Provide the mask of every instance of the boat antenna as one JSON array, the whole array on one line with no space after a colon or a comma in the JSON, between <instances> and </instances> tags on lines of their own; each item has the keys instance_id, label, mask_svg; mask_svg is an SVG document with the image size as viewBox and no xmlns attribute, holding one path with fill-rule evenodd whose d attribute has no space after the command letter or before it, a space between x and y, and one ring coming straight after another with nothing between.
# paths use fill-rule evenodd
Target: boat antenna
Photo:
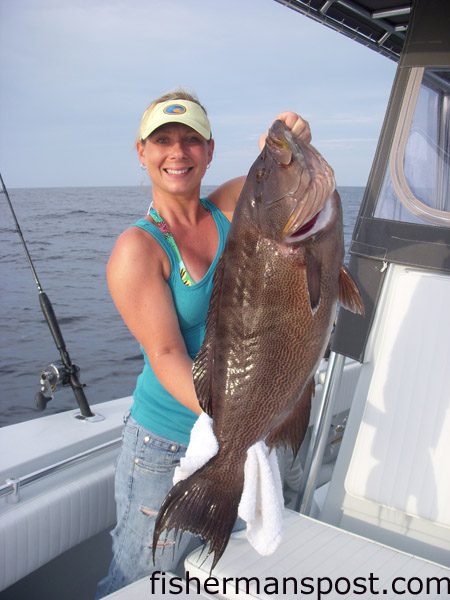
<instances>
[{"instance_id":1,"label":"boat antenna","mask_svg":"<svg viewBox=\"0 0 450 600\"><path fill-rule=\"evenodd\" d=\"M16 230L22 242L39 294L39 303L60 355L62 363L52 364L41 372L41 390L36 395L36 405L39 410L43 410L46 406L48 401L53 398L53 393L58 384L63 385L70 385L73 391L81 413L78 418L84 419L95 417L91 410L78 377L79 368L72 363L54 311L50 300L42 287L26 243L1 173L0 175L1 188L0 192L4 194L16 225Z\"/></svg>"}]
</instances>

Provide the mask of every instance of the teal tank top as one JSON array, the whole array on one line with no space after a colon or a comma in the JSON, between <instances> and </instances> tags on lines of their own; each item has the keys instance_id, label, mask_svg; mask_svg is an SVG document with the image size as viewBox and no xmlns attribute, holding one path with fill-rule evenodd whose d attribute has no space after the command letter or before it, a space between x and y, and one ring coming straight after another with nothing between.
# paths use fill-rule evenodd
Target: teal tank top
<instances>
[{"instance_id":1,"label":"teal tank top","mask_svg":"<svg viewBox=\"0 0 450 600\"><path fill-rule=\"evenodd\" d=\"M181 332L184 339L189 356L194 359L201 347L205 334L207 314L213 285L213 275L219 259L223 251L230 225L229 221L221 211L206 198L199 199L205 208L209 209L217 226L219 242L216 255L207 272L200 281L189 286L185 285L182 281L179 269L179 262L174 250L156 225L144 219L139 220L133 225L143 229L156 239L168 256L172 268L168 281L177 313ZM188 444L191 430L197 415L177 401L161 384L154 373L145 352L141 346L144 359L144 367L138 378L133 395L131 414L135 420L145 428L157 435L184 445Z\"/></svg>"}]
</instances>

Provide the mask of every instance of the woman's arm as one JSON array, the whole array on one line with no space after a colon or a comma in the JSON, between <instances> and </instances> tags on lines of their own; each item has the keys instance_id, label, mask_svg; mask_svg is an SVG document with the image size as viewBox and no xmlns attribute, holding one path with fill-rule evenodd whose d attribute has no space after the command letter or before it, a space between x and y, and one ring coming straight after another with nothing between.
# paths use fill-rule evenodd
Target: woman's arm
<instances>
[{"instance_id":1,"label":"woman's arm","mask_svg":"<svg viewBox=\"0 0 450 600\"><path fill-rule=\"evenodd\" d=\"M182 404L197 414L201 413L192 378L192 360L188 354L180 329L170 290L166 282L170 269L170 265L166 255L158 243L145 232L137 228L130 228L121 235L116 243L107 266L107 281L112 298L127 327L144 349L155 375L166 390Z\"/></svg>"},{"instance_id":2,"label":"woman's arm","mask_svg":"<svg viewBox=\"0 0 450 600\"><path fill-rule=\"evenodd\" d=\"M238 199L244 185L247 176L239 176L224 183L214 190L209 196L209 200L215 204L227 218L231 221Z\"/></svg>"}]
</instances>

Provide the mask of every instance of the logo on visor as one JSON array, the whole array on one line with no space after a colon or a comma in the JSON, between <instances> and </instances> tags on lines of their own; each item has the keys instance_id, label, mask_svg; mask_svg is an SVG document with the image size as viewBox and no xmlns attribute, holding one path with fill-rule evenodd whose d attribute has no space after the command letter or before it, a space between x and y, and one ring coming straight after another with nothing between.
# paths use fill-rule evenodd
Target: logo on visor
<instances>
[{"instance_id":1,"label":"logo on visor","mask_svg":"<svg viewBox=\"0 0 450 600\"><path fill-rule=\"evenodd\" d=\"M173 104L168 106L163 109L163 112L170 115L178 115L182 114L186 112L186 107L183 106L178 104Z\"/></svg>"}]
</instances>

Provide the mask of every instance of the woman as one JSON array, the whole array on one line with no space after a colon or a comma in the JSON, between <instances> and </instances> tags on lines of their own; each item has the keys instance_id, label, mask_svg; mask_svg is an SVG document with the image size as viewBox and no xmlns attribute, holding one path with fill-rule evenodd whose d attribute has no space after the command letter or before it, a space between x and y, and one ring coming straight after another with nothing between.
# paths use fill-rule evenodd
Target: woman
<instances>
[{"instance_id":1,"label":"woman","mask_svg":"<svg viewBox=\"0 0 450 600\"><path fill-rule=\"evenodd\" d=\"M200 198L201 181L213 157L214 144L206 111L196 98L181 89L156 99L143 114L136 146L139 160L148 173L152 186L152 202L147 216L121 234L113 250L107 269L108 286L115 304L130 331L140 343L144 356L144 368L137 381L132 407L124 428L122 449L117 466L115 488L117 508L117 525L113 531L113 559L107 576L98 584L97 597L102 597L156 570L172 572L186 551L190 536L183 535L180 545L170 536L160 542L154 566L151 554L154 521L160 505L172 485L173 472L186 450L191 429L201 411L195 391L191 372L193 361L203 341L214 270L223 250L234 209L245 179L240 177L225 183L206 198ZM283 113L277 116L305 141L310 142L309 125L294 113Z\"/></svg>"}]
</instances>

